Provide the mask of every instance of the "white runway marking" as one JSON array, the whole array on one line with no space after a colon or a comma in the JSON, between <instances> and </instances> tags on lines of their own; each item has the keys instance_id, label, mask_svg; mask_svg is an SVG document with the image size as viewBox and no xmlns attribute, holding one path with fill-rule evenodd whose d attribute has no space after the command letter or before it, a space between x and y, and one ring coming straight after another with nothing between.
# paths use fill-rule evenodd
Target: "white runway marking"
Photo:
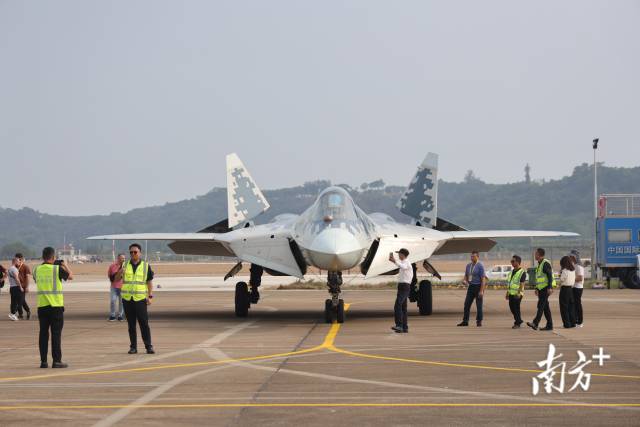
<instances>
[{"instance_id":1,"label":"white runway marking","mask_svg":"<svg viewBox=\"0 0 640 427\"><path fill-rule=\"evenodd\" d=\"M238 366L242 366L255 369L301 376L324 379L324 380L346 382L357 383L369 385L396 388L401 388L438 393L444 393L483 398L492 398L502 400L506 399L509 400L524 401L532 403L586 403L573 400L572 401L556 399L549 399L530 396L521 396L508 394L505 392L497 393L472 391L438 387L422 386L407 384L373 380L362 379L293 370L283 368L263 366L252 363L237 361L229 363ZM228 358L230 357L218 349L209 349L205 351L212 357L217 358ZM640 408L621 408L614 408L639 411Z\"/></svg>"},{"instance_id":2,"label":"white runway marking","mask_svg":"<svg viewBox=\"0 0 640 427\"><path fill-rule=\"evenodd\" d=\"M96 427L107 427L113 425L126 417L137 409L135 406L143 405L152 401L157 397L176 386L195 377L231 367L233 365L223 365L214 367L177 377L157 387L130 403L129 406L121 409L104 418L93 426ZM168 353L164 358L186 353L205 350L211 346L219 344L236 333L252 325L254 321L248 321L239 324L225 331L215 335L211 338L193 346L189 349Z\"/></svg>"}]
</instances>

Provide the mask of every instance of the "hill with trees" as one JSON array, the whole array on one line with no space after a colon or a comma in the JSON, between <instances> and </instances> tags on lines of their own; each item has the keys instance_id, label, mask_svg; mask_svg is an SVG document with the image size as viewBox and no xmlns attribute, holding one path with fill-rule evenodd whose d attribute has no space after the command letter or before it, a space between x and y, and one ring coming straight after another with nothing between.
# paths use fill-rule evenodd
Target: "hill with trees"
<instances>
[{"instance_id":1,"label":"hill with trees","mask_svg":"<svg viewBox=\"0 0 640 427\"><path fill-rule=\"evenodd\" d=\"M585 164L576 167L571 175L561 179L537 182L526 178L521 182L502 184L489 184L476 177L471 170L462 183L439 181L438 212L440 216L469 229L546 229L578 232L587 239L593 236L593 167ZM226 218L226 188L215 188L202 196L160 206L140 208L123 213L89 216L62 216L45 214L29 208L15 209L0 208L0 256L5 257L14 253L17 248L34 256L45 245L60 247L64 241L73 243L75 247L91 253L104 253L110 251L110 243L86 241L85 237L92 235L139 232L188 232L198 230ZM258 219L257 223L266 222L281 213L300 213L311 204L320 191L330 185L331 181L319 180L294 187L263 191L272 207ZM410 220L398 211L395 205L405 187L386 185L381 179L354 187L342 184L366 212L385 212L400 221ZM640 193L640 168L617 168L601 166L599 170L600 193ZM155 243L150 249L167 251L165 244Z\"/></svg>"}]
</instances>

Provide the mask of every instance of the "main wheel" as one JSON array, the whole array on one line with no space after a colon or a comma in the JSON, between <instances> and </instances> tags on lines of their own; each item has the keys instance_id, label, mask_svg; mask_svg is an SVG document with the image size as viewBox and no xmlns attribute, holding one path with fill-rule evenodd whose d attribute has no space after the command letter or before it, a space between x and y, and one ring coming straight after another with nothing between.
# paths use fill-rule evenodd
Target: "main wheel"
<instances>
[{"instance_id":1,"label":"main wheel","mask_svg":"<svg viewBox=\"0 0 640 427\"><path fill-rule=\"evenodd\" d=\"M339 299L339 302L336 308L336 319L337 323L344 323L345 319L344 301L341 299Z\"/></svg>"},{"instance_id":2,"label":"main wheel","mask_svg":"<svg viewBox=\"0 0 640 427\"><path fill-rule=\"evenodd\" d=\"M332 304L332 300L330 299L326 299L325 304L325 313L324 311L325 318L325 322L330 324L334 322L333 321L334 315L333 317L334 310Z\"/></svg>"},{"instance_id":3,"label":"main wheel","mask_svg":"<svg viewBox=\"0 0 640 427\"><path fill-rule=\"evenodd\" d=\"M431 282L427 280L424 280L419 283L418 296L417 301L420 315L432 315L432 286Z\"/></svg>"},{"instance_id":4,"label":"main wheel","mask_svg":"<svg viewBox=\"0 0 640 427\"><path fill-rule=\"evenodd\" d=\"M243 282L239 282L236 284L235 295L235 313L237 317L247 317L250 304L248 287L247 283Z\"/></svg>"},{"instance_id":5,"label":"main wheel","mask_svg":"<svg viewBox=\"0 0 640 427\"><path fill-rule=\"evenodd\" d=\"M623 282L624 282L625 287L632 289L640 289L640 272L631 269L630 268L626 277Z\"/></svg>"}]
</instances>

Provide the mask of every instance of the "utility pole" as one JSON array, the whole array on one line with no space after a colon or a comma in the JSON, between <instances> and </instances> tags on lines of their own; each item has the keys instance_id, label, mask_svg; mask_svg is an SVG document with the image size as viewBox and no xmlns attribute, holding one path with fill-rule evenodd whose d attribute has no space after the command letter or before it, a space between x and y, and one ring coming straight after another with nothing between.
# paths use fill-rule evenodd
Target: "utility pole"
<instances>
[{"instance_id":1,"label":"utility pole","mask_svg":"<svg viewBox=\"0 0 640 427\"><path fill-rule=\"evenodd\" d=\"M597 173L597 153L599 138L595 138L592 142L593 154L594 158L593 162L594 166L594 240L592 262L592 279L594 276L597 280L598 275L597 254L597 231L598 209L598 196Z\"/></svg>"}]
</instances>

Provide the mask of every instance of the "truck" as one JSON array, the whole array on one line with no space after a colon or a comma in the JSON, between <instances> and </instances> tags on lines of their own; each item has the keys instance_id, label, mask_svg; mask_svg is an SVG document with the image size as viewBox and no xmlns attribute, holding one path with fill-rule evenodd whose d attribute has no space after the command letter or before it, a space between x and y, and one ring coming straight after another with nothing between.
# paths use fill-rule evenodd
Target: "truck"
<instances>
[{"instance_id":1,"label":"truck","mask_svg":"<svg viewBox=\"0 0 640 427\"><path fill-rule=\"evenodd\" d=\"M640 289L640 194L606 194L600 196L598 202L598 217L596 221L596 267L602 272L602 276L609 283L611 278L618 278L627 288Z\"/></svg>"}]
</instances>

